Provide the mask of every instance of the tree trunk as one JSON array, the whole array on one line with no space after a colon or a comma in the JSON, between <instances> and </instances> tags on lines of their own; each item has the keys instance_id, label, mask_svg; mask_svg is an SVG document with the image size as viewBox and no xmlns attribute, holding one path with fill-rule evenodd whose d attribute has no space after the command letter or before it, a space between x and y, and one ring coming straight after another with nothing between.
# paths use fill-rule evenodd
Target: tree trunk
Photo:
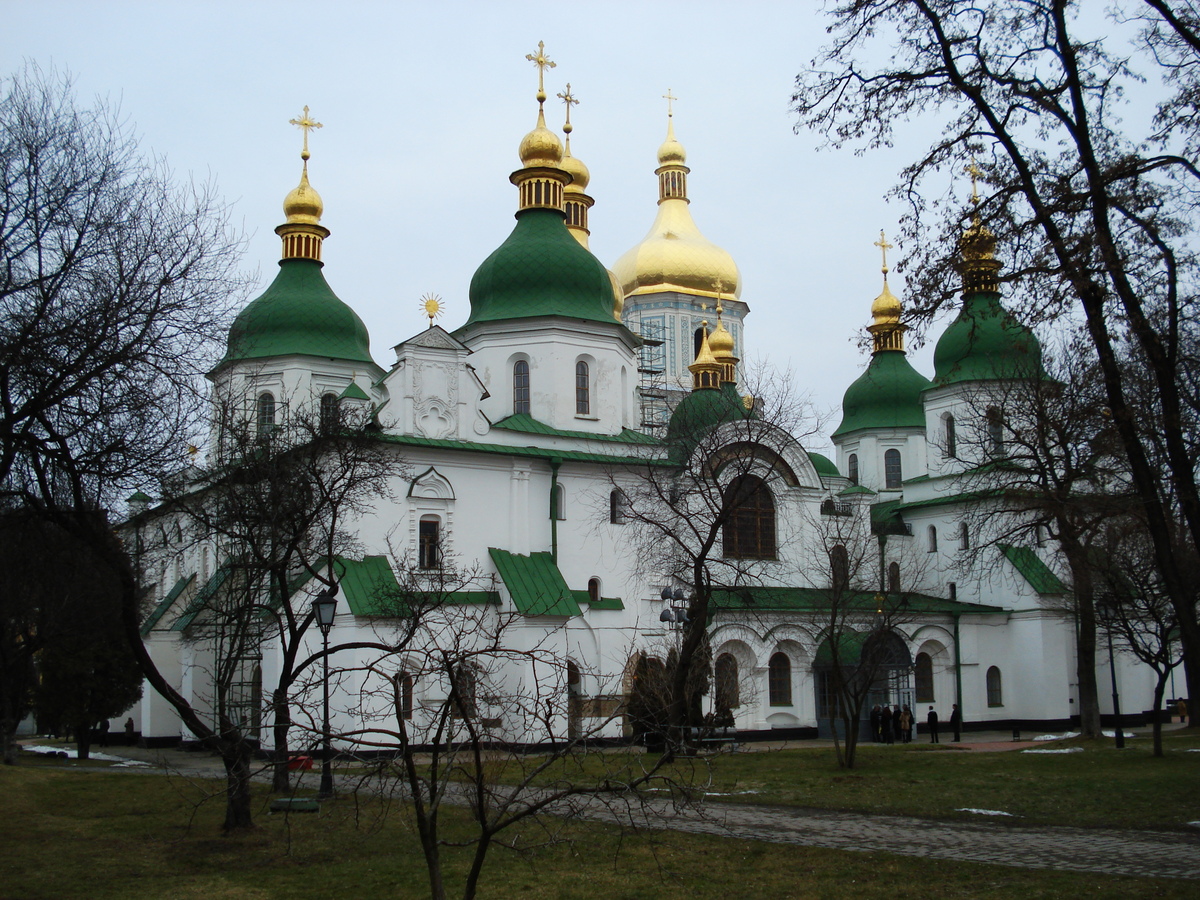
<instances>
[{"instance_id":1,"label":"tree trunk","mask_svg":"<svg viewBox=\"0 0 1200 900\"><path fill-rule=\"evenodd\" d=\"M274 737L274 757L272 790L276 793L289 793L291 789L290 775L288 766L289 760L289 751L288 738L290 727L290 706L286 687L279 687L272 694L272 707L274 715L273 733Z\"/></svg>"},{"instance_id":2,"label":"tree trunk","mask_svg":"<svg viewBox=\"0 0 1200 900\"><path fill-rule=\"evenodd\" d=\"M77 758L81 760L89 759L90 755L91 737L91 724L75 725L76 735Z\"/></svg>"},{"instance_id":3,"label":"tree trunk","mask_svg":"<svg viewBox=\"0 0 1200 900\"><path fill-rule=\"evenodd\" d=\"M1154 690L1154 696L1152 716L1153 736L1153 756L1160 757L1164 755L1162 743L1162 721L1161 712L1167 679L1170 672L1170 668L1158 673L1158 678Z\"/></svg>"},{"instance_id":4,"label":"tree trunk","mask_svg":"<svg viewBox=\"0 0 1200 900\"><path fill-rule=\"evenodd\" d=\"M0 723L0 741L3 745L3 761L4 765L16 765L18 761L18 746L15 740L15 728L10 727L10 722L6 719Z\"/></svg>"},{"instance_id":5,"label":"tree trunk","mask_svg":"<svg viewBox=\"0 0 1200 900\"><path fill-rule=\"evenodd\" d=\"M478 882L486 855L490 845L490 835L485 831L480 837L465 884L463 895L463 900L475 900Z\"/></svg>"},{"instance_id":6,"label":"tree trunk","mask_svg":"<svg viewBox=\"0 0 1200 900\"><path fill-rule=\"evenodd\" d=\"M251 755L249 746L243 741L239 741L232 747L226 749L223 755L227 783L226 792L227 799L225 819L222 830L227 833L252 829L253 825L251 809Z\"/></svg>"},{"instance_id":7,"label":"tree trunk","mask_svg":"<svg viewBox=\"0 0 1200 900\"><path fill-rule=\"evenodd\" d=\"M1079 696L1080 730L1083 737L1097 739L1102 737L1099 703L1099 692L1096 674L1096 627L1094 597L1089 576L1085 573L1073 573L1076 586L1076 599L1078 615L1077 656L1077 677Z\"/></svg>"}]
</instances>

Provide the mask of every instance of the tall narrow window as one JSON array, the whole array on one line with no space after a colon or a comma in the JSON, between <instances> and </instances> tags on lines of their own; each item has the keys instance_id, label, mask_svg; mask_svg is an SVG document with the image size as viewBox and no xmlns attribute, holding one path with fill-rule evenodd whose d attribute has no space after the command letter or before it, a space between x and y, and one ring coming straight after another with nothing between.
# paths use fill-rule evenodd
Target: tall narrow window
<instances>
[{"instance_id":1,"label":"tall narrow window","mask_svg":"<svg viewBox=\"0 0 1200 900\"><path fill-rule=\"evenodd\" d=\"M624 493L619 489L614 489L610 494L610 524L624 524L626 519L627 499Z\"/></svg>"},{"instance_id":2,"label":"tall narrow window","mask_svg":"<svg viewBox=\"0 0 1200 900\"><path fill-rule=\"evenodd\" d=\"M524 360L518 360L513 367L513 414L530 414L530 380L529 363Z\"/></svg>"},{"instance_id":3,"label":"tall narrow window","mask_svg":"<svg viewBox=\"0 0 1200 900\"><path fill-rule=\"evenodd\" d=\"M276 424L276 405L274 396L269 392L262 392L257 399L256 421L258 433L262 435L269 434L274 428Z\"/></svg>"},{"instance_id":4,"label":"tall narrow window","mask_svg":"<svg viewBox=\"0 0 1200 900\"><path fill-rule=\"evenodd\" d=\"M989 707L1003 707L1002 687L1001 672L998 667L992 666L987 670L986 679L987 701Z\"/></svg>"},{"instance_id":5,"label":"tall narrow window","mask_svg":"<svg viewBox=\"0 0 1200 900\"><path fill-rule=\"evenodd\" d=\"M987 436L989 449L992 455L999 456L1004 452L1004 425L1002 413L998 408L992 407L987 410L986 417Z\"/></svg>"},{"instance_id":6,"label":"tall narrow window","mask_svg":"<svg viewBox=\"0 0 1200 900\"><path fill-rule=\"evenodd\" d=\"M575 376L576 415L590 415L590 392L589 369L588 364L583 361L576 362Z\"/></svg>"},{"instance_id":7,"label":"tall narrow window","mask_svg":"<svg viewBox=\"0 0 1200 900\"><path fill-rule=\"evenodd\" d=\"M704 328L702 327L696 329L693 336L693 361L697 355L698 356L704 334Z\"/></svg>"},{"instance_id":8,"label":"tall narrow window","mask_svg":"<svg viewBox=\"0 0 1200 900\"><path fill-rule=\"evenodd\" d=\"M418 566L422 569L437 569L440 565L440 519L430 516L424 516L419 522L418 545Z\"/></svg>"},{"instance_id":9,"label":"tall narrow window","mask_svg":"<svg viewBox=\"0 0 1200 900\"><path fill-rule=\"evenodd\" d=\"M768 671L768 680L769 702L770 706L792 706L791 666L789 658L783 652L777 652L770 657Z\"/></svg>"},{"instance_id":10,"label":"tall narrow window","mask_svg":"<svg viewBox=\"0 0 1200 900\"><path fill-rule=\"evenodd\" d=\"M936 526L930 525L927 531L927 546L928 552L936 552L938 548L938 539Z\"/></svg>"},{"instance_id":11,"label":"tall narrow window","mask_svg":"<svg viewBox=\"0 0 1200 900\"><path fill-rule=\"evenodd\" d=\"M551 507L550 514L552 519L561 520L565 520L565 492L562 484L556 484L551 495Z\"/></svg>"},{"instance_id":12,"label":"tall narrow window","mask_svg":"<svg viewBox=\"0 0 1200 900\"><path fill-rule=\"evenodd\" d=\"M857 454L849 454L847 462L848 470L848 478L852 485L859 485L859 462Z\"/></svg>"},{"instance_id":13,"label":"tall narrow window","mask_svg":"<svg viewBox=\"0 0 1200 900\"><path fill-rule=\"evenodd\" d=\"M775 508L772 493L763 480L749 474L736 477L726 489L724 499L728 513L723 532L723 555L728 558L771 559L776 558L775 529Z\"/></svg>"},{"instance_id":14,"label":"tall narrow window","mask_svg":"<svg viewBox=\"0 0 1200 900\"><path fill-rule=\"evenodd\" d=\"M933 669L931 655L921 652L916 655L914 676L915 684L915 702L920 703L935 703L933 676Z\"/></svg>"},{"instance_id":15,"label":"tall narrow window","mask_svg":"<svg viewBox=\"0 0 1200 900\"><path fill-rule=\"evenodd\" d=\"M956 582L948 582L948 597L953 602L957 602L957 586Z\"/></svg>"},{"instance_id":16,"label":"tall narrow window","mask_svg":"<svg viewBox=\"0 0 1200 900\"><path fill-rule=\"evenodd\" d=\"M957 453L956 443L955 420L953 415L947 414L944 418L944 456L951 458L956 457Z\"/></svg>"},{"instance_id":17,"label":"tall narrow window","mask_svg":"<svg viewBox=\"0 0 1200 900\"><path fill-rule=\"evenodd\" d=\"M898 562L893 561L888 566L887 573L888 591L894 593L899 593L901 590L901 579L900 566Z\"/></svg>"},{"instance_id":18,"label":"tall narrow window","mask_svg":"<svg viewBox=\"0 0 1200 900\"><path fill-rule=\"evenodd\" d=\"M320 425L321 431L328 434L336 430L339 424L339 399L332 393L327 393L321 396L320 405Z\"/></svg>"},{"instance_id":19,"label":"tall narrow window","mask_svg":"<svg viewBox=\"0 0 1200 900\"><path fill-rule=\"evenodd\" d=\"M850 561L848 552L845 546L839 544L834 546L830 552L830 556L832 576L832 588L836 596L848 589L850 577Z\"/></svg>"},{"instance_id":20,"label":"tall narrow window","mask_svg":"<svg viewBox=\"0 0 1200 900\"><path fill-rule=\"evenodd\" d=\"M902 470L901 455L899 451L895 449L888 449L884 455L885 485L886 489L900 489L902 480Z\"/></svg>"},{"instance_id":21,"label":"tall narrow window","mask_svg":"<svg viewBox=\"0 0 1200 900\"><path fill-rule=\"evenodd\" d=\"M601 599L601 587L599 578L593 577L588 580L588 594L589 602L596 603Z\"/></svg>"},{"instance_id":22,"label":"tall narrow window","mask_svg":"<svg viewBox=\"0 0 1200 900\"><path fill-rule=\"evenodd\" d=\"M970 550L971 547L969 525L965 522L961 522L960 526L959 549L963 551Z\"/></svg>"},{"instance_id":23,"label":"tall narrow window","mask_svg":"<svg viewBox=\"0 0 1200 900\"><path fill-rule=\"evenodd\" d=\"M740 699L738 667L736 658L728 653L724 653L717 657L714 668L715 700L714 704L718 715L731 710L740 706Z\"/></svg>"},{"instance_id":24,"label":"tall narrow window","mask_svg":"<svg viewBox=\"0 0 1200 900\"><path fill-rule=\"evenodd\" d=\"M401 671L396 677L400 716L405 720L413 719L414 695L414 679L411 673Z\"/></svg>"}]
</instances>

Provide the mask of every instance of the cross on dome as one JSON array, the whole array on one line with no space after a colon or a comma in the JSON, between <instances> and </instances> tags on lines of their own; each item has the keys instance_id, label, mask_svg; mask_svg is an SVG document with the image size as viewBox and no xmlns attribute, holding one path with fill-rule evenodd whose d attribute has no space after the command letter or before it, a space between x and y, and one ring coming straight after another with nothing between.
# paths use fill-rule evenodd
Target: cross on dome
<instances>
[{"instance_id":1,"label":"cross on dome","mask_svg":"<svg viewBox=\"0 0 1200 900\"><path fill-rule=\"evenodd\" d=\"M301 156L303 160L307 161L310 157L308 146L308 141L309 131L313 129L318 129L323 127L323 123L317 122L310 117L310 108L306 105L303 109L303 115L299 118L294 118L289 120L289 124L299 127L303 133L303 147Z\"/></svg>"},{"instance_id":2,"label":"cross on dome","mask_svg":"<svg viewBox=\"0 0 1200 900\"><path fill-rule=\"evenodd\" d=\"M881 249L882 257L882 271L885 281L890 270L887 264L887 257L886 259L887 250L892 249L894 245L886 241L884 230L880 229L880 240L873 244Z\"/></svg>"},{"instance_id":3,"label":"cross on dome","mask_svg":"<svg viewBox=\"0 0 1200 900\"><path fill-rule=\"evenodd\" d=\"M537 54L527 54L526 59L535 63L538 69L539 77L539 85L537 98L540 104L547 98L544 89L544 69L556 67L556 63L549 59L544 52L544 42L539 41Z\"/></svg>"}]
</instances>

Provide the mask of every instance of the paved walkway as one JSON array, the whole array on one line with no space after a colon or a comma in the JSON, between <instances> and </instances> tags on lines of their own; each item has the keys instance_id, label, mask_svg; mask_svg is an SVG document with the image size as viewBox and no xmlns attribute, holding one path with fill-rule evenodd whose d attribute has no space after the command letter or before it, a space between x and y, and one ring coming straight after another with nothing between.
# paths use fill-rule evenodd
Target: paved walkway
<instances>
[{"instance_id":1,"label":"paved walkway","mask_svg":"<svg viewBox=\"0 0 1200 900\"><path fill-rule=\"evenodd\" d=\"M700 810L674 806L668 801L652 801L636 806L607 808L597 801L580 811L573 803L572 814L599 821L617 821L646 828L667 829L760 841L845 850L887 852L910 856L990 863L1019 867L1126 875L1200 879L1200 834L1022 825L1010 823L948 821L798 808L746 805L707 801ZM147 767L131 771L170 772L191 777L224 777L220 760L205 752L112 747L103 752L149 763ZM1052 746L1045 743L1004 740L999 733L966 733L963 742L942 744L945 751L993 752ZM747 751L819 746L815 741L745 745ZM114 771L110 769L87 769L92 772Z\"/></svg>"}]
</instances>

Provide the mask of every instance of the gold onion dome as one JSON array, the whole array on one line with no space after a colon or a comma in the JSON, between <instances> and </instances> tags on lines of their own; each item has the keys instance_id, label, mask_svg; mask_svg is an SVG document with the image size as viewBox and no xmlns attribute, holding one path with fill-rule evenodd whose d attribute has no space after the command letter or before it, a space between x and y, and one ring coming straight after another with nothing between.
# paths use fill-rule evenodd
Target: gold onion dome
<instances>
[{"instance_id":1,"label":"gold onion dome","mask_svg":"<svg viewBox=\"0 0 1200 900\"><path fill-rule=\"evenodd\" d=\"M539 105L538 119L534 129L525 135L519 146L519 156L524 168L543 167L559 167L563 157L563 146L557 136L547 128L543 111Z\"/></svg>"},{"instance_id":2,"label":"gold onion dome","mask_svg":"<svg viewBox=\"0 0 1200 900\"><path fill-rule=\"evenodd\" d=\"M299 185L288 193L284 201L283 208L287 224L319 224L323 211L323 202L319 194L310 184L307 171L307 159L305 161Z\"/></svg>"},{"instance_id":3,"label":"gold onion dome","mask_svg":"<svg viewBox=\"0 0 1200 900\"><path fill-rule=\"evenodd\" d=\"M654 222L644 239L625 253L612 267L626 296L669 291L714 298L722 295L739 297L741 292L740 273L732 255L704 237L691 217L685 177L690 171L683 163L686 157L683 147L675 138L672 121L669 115L667 139L659 149L659 167L655 170L659 180L659 208Z\"/></svg>"}]
</instances>

